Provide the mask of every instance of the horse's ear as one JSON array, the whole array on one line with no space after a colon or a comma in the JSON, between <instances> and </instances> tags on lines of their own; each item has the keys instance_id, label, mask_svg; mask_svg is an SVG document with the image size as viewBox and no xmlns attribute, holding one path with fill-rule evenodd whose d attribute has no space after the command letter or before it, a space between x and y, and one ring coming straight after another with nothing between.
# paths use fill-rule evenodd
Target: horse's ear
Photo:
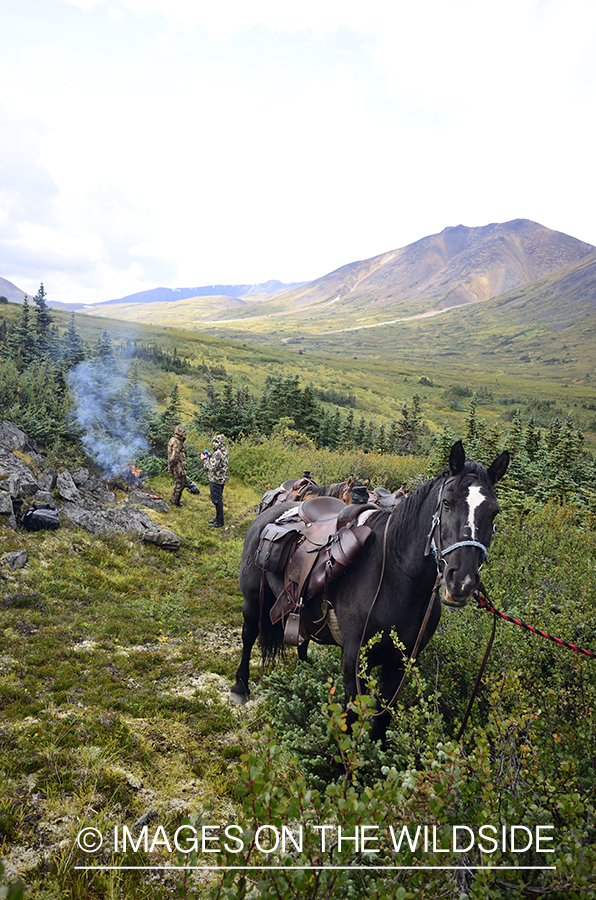
<instances>
[{"instance_id":1,"label":"horse's ear","mask_svg":"<svg viewBox=\"0 0 596 900\"><path fill-rule=\"evenodd\" d=\"M349 475L346 481L346 487L348 488L352 486L354 482L354 477L351 475Z\"/></svg>"},{"instance_id":2,"label":"horse's ear","mask_svg":"<svg viewBox=\"0 0 596 900\"><path fill-rule=\"evenodd\" d=\"M463 469L465 462L465 452L461 440L458 440L453 446L450 453L449 466L451 473L454 476L458 475Z\"/></svg>"},{"instance_id":3,"label":"horse's ear","mask_svg":"<svg viewBox=\"0 0 596 900\"><path fill-rule=\"evenodd\" d=\"M370 478L367 478L362 482L363 486L367 488L367 490L370 486Z\"/></svg>"},{"instance_id":4,"label":"horse's ear","mask_svg":"<svg viewBox=\"0 0 596 900\"><path fill-rule=\"evenodd\" d=\"M487 471L490 479L493 485L503 478L507 470L510 460L510 456L509 451L506 450L498 456L493 462Z\"/></svg>"}]
</instances>

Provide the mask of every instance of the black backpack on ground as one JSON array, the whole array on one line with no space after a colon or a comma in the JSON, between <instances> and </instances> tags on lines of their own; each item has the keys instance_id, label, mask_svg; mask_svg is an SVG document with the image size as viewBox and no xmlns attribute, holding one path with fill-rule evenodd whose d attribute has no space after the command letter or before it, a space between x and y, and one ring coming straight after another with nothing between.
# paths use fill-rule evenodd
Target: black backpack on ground
<instances>
[{"instance_id":1,"label":"black backpack on ground","mask_svg":"<svg viewBox=\"0 0 596 900\"><path fill-rule=\"evenodd\" d=\"M55 530L59 528L60 523L58 513L55 507L47 503L34 504L25 512L20 521L20 525L27 531L38 531L46 529Z\"/></svg>"}]
</instances>

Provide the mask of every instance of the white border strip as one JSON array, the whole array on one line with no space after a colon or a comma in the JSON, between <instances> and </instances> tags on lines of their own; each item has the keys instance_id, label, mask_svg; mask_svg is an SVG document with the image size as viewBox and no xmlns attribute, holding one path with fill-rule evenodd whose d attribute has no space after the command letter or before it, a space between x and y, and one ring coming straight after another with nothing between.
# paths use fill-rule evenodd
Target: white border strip
<instances>
[{"instance_id":1,"label":"white border strip","mask_svg":"<svg viewBox=\"0 0 596 900\"><path fill-rule=\"evenodd\" d=\"M504 871L531 871L535 870L544 871L549 870L556 871L556 866L472 866L380 866L372 865L364 866L360 865L348 866L265 866L134 866L130 865L114 866L96 865L92 866L74 866L75 870L81 871L132 870L168 870L187 871L191 870L214 871L291 871L304 870L327 871L352 870L389 870L393 871L402 870L434 870L463 871L483 870Z\"/></svg>"}]
</instances>

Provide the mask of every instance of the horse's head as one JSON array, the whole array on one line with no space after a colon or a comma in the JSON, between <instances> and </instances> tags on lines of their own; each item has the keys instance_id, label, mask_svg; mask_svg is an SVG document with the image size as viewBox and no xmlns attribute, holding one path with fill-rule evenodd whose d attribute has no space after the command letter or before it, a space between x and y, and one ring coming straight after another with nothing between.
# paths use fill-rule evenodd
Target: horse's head
<instances>
[{"instance_id":1,"label":"horse's head","mask_svg":"<svg viewBox=\"0 0 596 900\"><path fill-rule=\"evenodd\" d=\"M350 475L340 490L340 498L347 504L362 504L368 502L370 495L369 488L370 482L369 478L363 482Z\"/></svg>"},{"instance_id":2,"label":"horse's head","mask_svg":"<svg viewBox=\"0 0 596 900\"><path fill-rule=\"evenodd\" d=\"M466 604L469 598L478 588L480 580L479 570L484 560L493 535L495 518L500 508L495 495L494 486L505 474L509 461L508 450L496 458L488 469L476 462L466 461L462 442L458 441L451 450L449 466L442 483L427 545L427 552L433 551L442 575L442 602L447 606L460 608Z\"/></svg>"}]
</instances>

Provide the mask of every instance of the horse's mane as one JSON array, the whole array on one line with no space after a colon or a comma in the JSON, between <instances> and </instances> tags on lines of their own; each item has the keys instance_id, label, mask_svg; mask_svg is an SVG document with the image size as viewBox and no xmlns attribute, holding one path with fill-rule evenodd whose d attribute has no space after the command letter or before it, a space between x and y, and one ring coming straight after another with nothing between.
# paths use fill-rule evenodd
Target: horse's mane
<instances>
[{"instance_id":1,"label":"horse's mane","mask_svg":"<svg viewBox=\"0 0 596 900\"><path fill-rule=\"evenodd\" d=\"M420 510L429 496L438 485L449 477L451 473L448 467L432 480L426 482L414 491L407 495L405 499L394 508L392 512L394 527L400 530L409 530L420 524L419 517ZM484 484L491 484L484 466L472 460L466 460L460 478L470 474L476 475Z\"/></svg>"},{"instance_id":2,"label":"horse's mane","mask_svg":"<svg viewBox=\"0 0 596 900\"><path fill-rule=\"evenodd\" d=\"M319 497L323 496L340 497L341 489L345 486L345 482L340 482L322 486L306 485L300 490L298 495L301 500L308 493L309 497Z\"/></svg>"}]
</instances>

